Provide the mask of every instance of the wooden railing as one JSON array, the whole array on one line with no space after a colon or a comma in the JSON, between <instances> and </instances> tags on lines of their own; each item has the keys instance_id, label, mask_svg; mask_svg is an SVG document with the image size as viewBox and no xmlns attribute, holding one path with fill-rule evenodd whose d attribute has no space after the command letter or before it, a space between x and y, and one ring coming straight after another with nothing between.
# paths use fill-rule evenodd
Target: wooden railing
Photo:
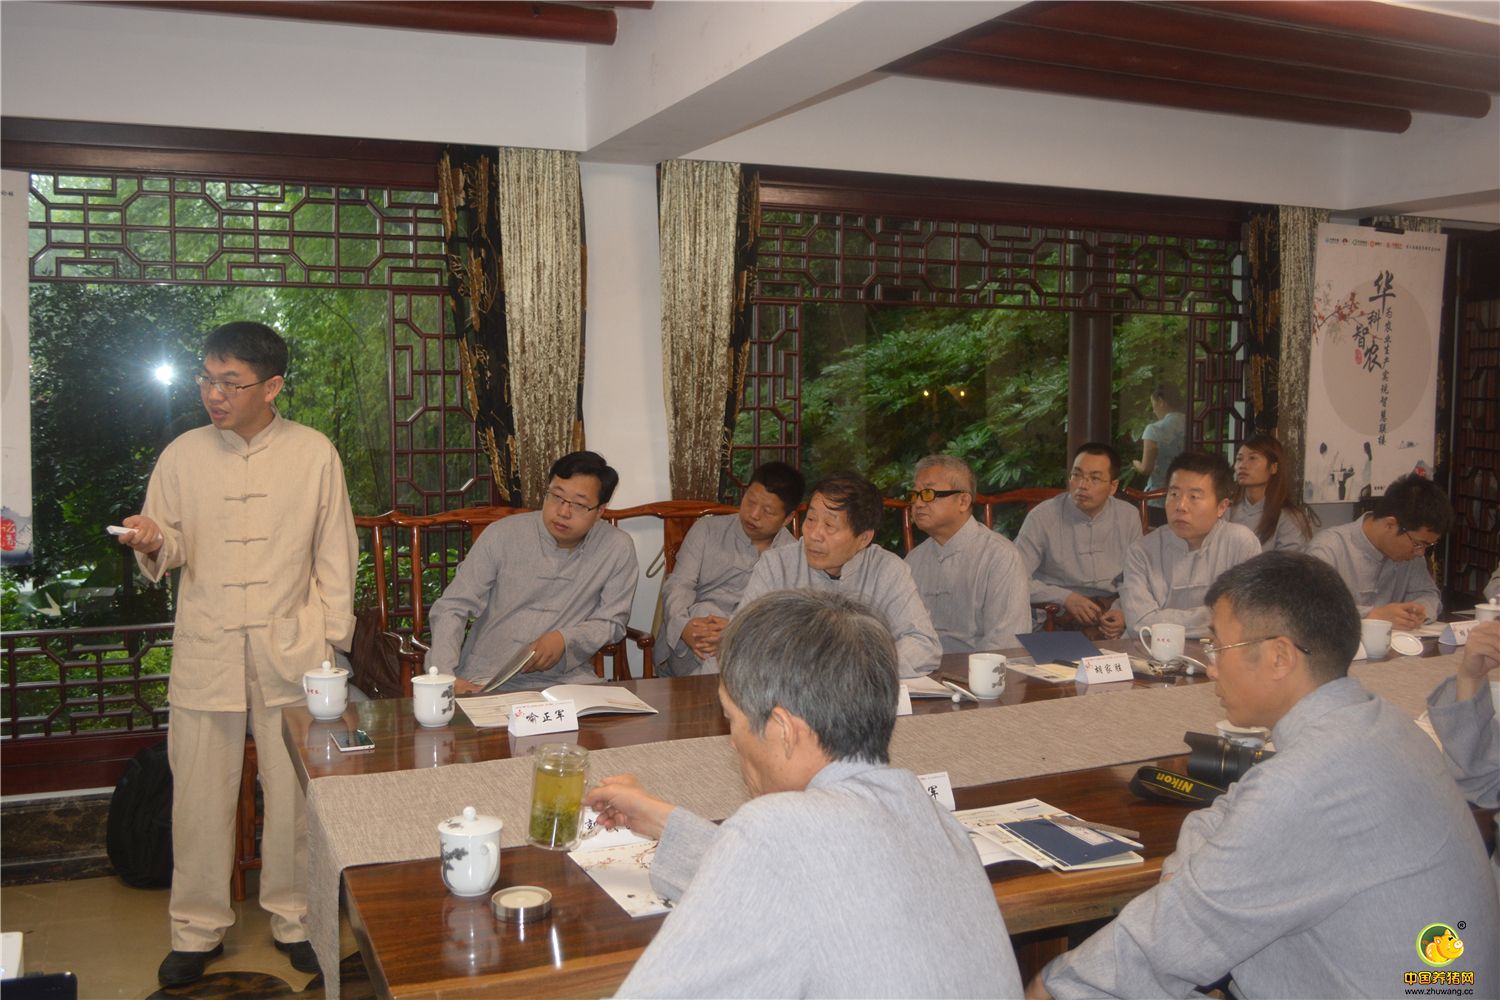
<instances>
[{"instance_id":1,"label":"wooden railing","mask_svg":"<svg viewBox=\"0 0 1500 1000\"><path fill-rule=\"evenodd\" d=\"M167 722L166 693L174 628L169 622L143 625L20 631L3 634L3 712L0 716L0 792L11 794L114 785L128 760L141 749L164 736ZM377 609L381 630L420 634L428 596L441 592L473 539L473 526L455 516L420 518L389 512L355 517L363 554L373 555L373 580L368 580L361 602ZM1006 495L976 497L988 525L995 504L1018 503L1028 508L1054 491L1017 491ZM669 503L604 511L603 518L614 523L640 516L660 517ZM901 519L901 541L908 551L914 540L906 501L886 499L885 507ZM722 505L680 502L684 515L727 511ZM1145 509L1146 496L1127 491L1127 497ZM686 526L671 522L679 538Z\"/></svg>"},{"instance_id":2,"label":"wooden railing","mask_svg":"<svg viewBox=\"0 0 1500 1000\"><path fill-rule=\"evenodd\" d=\"M164 737L167 721L166 696L173 628L169 622L143 625L6 632L0 640L3 645L3 711L0 715L0 753L3 764L0 792L11 794L114 785L125 764L137 751Z\"/></svg>"}]
</instances>

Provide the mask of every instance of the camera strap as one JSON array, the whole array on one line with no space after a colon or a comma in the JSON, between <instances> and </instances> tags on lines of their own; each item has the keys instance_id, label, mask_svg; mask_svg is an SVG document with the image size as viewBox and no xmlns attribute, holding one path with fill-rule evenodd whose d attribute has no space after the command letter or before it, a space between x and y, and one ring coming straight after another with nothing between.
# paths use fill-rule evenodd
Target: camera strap
<instances>
[{"instance_id":1,"label":"camera strap","mask_svg":"<svg viewBox=\"0 0 1500 1000\"><path fill-rule=\"evenodd\" d=\"M1212 803L1226 789L1162 768L1144 765L1132 778L1128 787L1132 793L1146 800L1166 803L1199 807Z\"/></svg>"}]
</instances>

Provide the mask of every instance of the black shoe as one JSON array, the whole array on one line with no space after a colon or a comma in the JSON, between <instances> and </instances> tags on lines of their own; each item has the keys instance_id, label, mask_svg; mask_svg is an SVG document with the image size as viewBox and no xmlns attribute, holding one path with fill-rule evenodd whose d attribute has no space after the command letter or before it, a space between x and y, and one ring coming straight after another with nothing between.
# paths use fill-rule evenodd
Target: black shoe
<instances>
[{"instance_id":1,"label":"black shoe","mask_svg":"<svg viewBox=\"0 0 1500 1000\"><path fill-rule=\"evenodd\" d=\"M274 941L275 947L280 951L289 955L292 967L301 972L311 974L317 974L322 971L311 943L306 940L295 942Z\"/></svg>"},{"instance_id":2,"label":"black shoe","mask_svg":"<svg viewBox=\"0 0 1500 1000\"><path fill-rule=\"evenodd\" d=\"M223 954L223 947L221 942L208 951L189 951L171 950L159 967L158 980L162 986L171 987L189 984L201 978L204 974L207 962Z\"/></svg>"}]
</instances>

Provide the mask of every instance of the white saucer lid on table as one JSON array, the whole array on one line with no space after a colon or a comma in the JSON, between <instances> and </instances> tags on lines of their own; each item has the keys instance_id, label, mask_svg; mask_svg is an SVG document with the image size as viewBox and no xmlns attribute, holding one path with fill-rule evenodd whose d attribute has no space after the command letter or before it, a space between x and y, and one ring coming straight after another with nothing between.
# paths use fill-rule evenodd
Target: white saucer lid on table
<instances>
[{"instance_id":1,"label":"white saucer lid on table","mask_svg":"<svg viewBox=\"0 0 1500 1000\"><path fill-rule=\"evenodd\" d=\"M1393 631L1390 642L1391 648L1396 652L1406 656L1420 656L1424 650L1421 638L1414 634L1409 632Z\"/></svg>"}]
</instances>

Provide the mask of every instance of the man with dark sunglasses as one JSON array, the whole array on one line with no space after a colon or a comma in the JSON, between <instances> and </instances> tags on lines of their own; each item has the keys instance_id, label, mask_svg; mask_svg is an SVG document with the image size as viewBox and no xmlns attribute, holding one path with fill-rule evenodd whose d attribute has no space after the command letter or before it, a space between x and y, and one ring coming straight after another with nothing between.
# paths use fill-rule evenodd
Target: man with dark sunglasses
<instances>
[{"instance_id":1,"label":"man with dark sunglasses","mask_svg":"<svg viewBox=\"0 0 1500 1000\"><path fill-rule=\"evenodd\" d=\"M909 494L914 525L929 536L908 554L906 561L918 590L928 610L945 653L1000 650L1017 646L1016 635L1031 632L1031 609L1027 575L1015 545L974 518L975 476L967 463L953 455L929 455L916 465L913 491Z\"/></svg>"}]
</instances>

